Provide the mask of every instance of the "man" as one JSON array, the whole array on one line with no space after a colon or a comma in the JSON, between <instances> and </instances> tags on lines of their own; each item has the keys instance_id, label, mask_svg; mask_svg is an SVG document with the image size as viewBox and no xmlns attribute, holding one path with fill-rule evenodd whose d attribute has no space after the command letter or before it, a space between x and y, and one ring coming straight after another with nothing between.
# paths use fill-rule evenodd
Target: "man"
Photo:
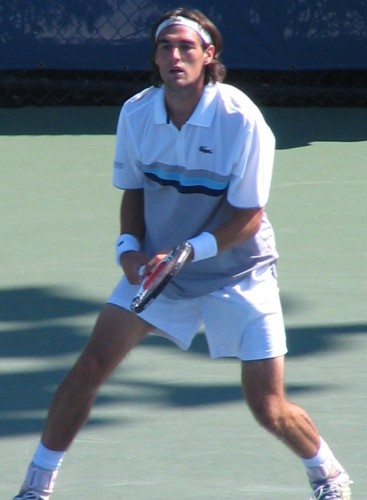
<instances>
[{"instance_id":1,"label":"man","mask_svg":"<svg viewBox=\"0 0 367 500\"><path fill-rule=\"evenodd\" d=\"M281 440L303 461L312 490L312 499L351 499L349 477L329 448L304 410L286 399L283 386L284 357L286 350L284 327L275 272L276 252L273 233L264 210L269 195L274 153L274 138L257 107L240 91L222 83L225 71L220 61L221 35L215 26L200 11L178 8L161 17L152 29L154 86L136 95L123 106L118 125L113 184L124 191L121 207L121 235L116 242L116 258L125 273L101 312L88 345L57 391L50 409L42 436L17 499L49 499L65 452L88 417L97 389L134 346L149 333L153 331L170 339L183 349L188 349L200 323L204 323L211 357L235 356L242 361L242 387L248 405L259 423ZM173 283L140 315L130 313L129 308L141 280L138 270L143 264L150 268L182 240L192 245L191 261L185 265Z\"/></svg>"}]
</instances>

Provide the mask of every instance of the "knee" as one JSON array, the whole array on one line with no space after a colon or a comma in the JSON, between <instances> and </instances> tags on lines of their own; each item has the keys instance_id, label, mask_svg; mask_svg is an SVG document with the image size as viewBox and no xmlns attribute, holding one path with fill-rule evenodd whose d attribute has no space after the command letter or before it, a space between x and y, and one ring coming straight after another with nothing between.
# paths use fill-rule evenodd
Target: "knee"
<instances>
[{"instance_id":1,"label":"knee","mask_svg":"<svg viewBox=\"0 0 367 500\"><path fill-rule=\"evenodd\" d=\"M67 376L64 382L68 389L76 393L81 392L85 394L94 394L105 379L107 370L106 369L98 358L98 357L93 354L84 351L72 369Z\"/></svg>"},{"instance_id":2,"label":"knee","mask_svg":"<svg viewBox=\"0 0 367 500\"><path fill-rule=\"evenodd\" d=\"M264 397L263 399L250 405L251 410L258 423L268 431L280 437L281 436L286 425L287 415L286 405L285 402L276 397Z\"/></svg>"}]
</instances>

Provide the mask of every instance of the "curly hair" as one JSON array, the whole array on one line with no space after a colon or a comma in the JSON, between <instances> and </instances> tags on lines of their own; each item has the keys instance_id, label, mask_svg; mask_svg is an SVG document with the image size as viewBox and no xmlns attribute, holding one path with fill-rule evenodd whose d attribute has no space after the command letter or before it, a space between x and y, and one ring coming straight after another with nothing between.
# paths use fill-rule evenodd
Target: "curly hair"
<instances>
[{"instance_id":1,"label":"curly hair","mask_svg":"<svg viewBox=\"0 0 367 500\"><path fill-rule=\"evenodd\" d=\"M162 81L159 70L154 61L154 58L157 46L156 37L156 32L159 25L167 19L181 16L195 21L201 25L210 35L215 49L215 54L212 62L205 67L205 76L204 83L215 82L217 81L222 82L226 75L226 67L221 63L222 42L222 38L221 34L213 22L206 17L203 13L198 10L180 7L169 11L164 14L153 24L151 32L151 38L153 45L153 51L151 57L151 81L153 85L157 87L161 85ZM209 45L202 40L203 50Z\"/></svg>"}]
</instances>

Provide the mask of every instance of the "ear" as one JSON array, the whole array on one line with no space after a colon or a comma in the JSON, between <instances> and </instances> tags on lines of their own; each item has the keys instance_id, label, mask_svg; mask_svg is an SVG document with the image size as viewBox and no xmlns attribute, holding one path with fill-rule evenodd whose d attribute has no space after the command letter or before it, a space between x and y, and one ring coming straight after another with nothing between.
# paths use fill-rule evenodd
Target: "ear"
<instances>
[{"instance_id":1,"label":"ear","mask_svg":"<svg viewBox=\"0 0 367 500\"><path fill-rule=\"evenodd\" d=\"M215 48L212 44L207 47L206 48L204 52L204 65L208 65L209 64L213 61L215 53Z\"/></svg>"}]
</instances>

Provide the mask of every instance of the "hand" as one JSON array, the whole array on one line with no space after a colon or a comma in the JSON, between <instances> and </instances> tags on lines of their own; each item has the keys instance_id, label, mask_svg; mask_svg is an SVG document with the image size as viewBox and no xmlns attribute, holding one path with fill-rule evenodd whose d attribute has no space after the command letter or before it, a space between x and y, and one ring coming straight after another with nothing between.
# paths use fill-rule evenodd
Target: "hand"
<instances>
[{"instance_id":1,"label":"hand","mask_svg":"<svg viewBox=\"0 0 367 500\"><path fill-rule=\"evenodd\" d=\"M142 280L142 276L139 272L139 269L143 266L148 266L149 258L144 254L140 252L130 251L132 252L126 252L121 255L120 261L122 269L126 277L131 284L140 284Z\"/></svg>"},{"instance_id":2,"label":"hand","mask_svg":"<svg viewBox=\"0 0 367 500\"><path fill-rule=\"evenodd\" d=\"M173 251L171 250L162 250L152 258L149 262L144 265L143 273L141 273L141 275L146 276L150 274L158 265L162 260L166 258L168 254L169 254ZM194 256L194 254L192 246L190 244L190 253L187 259L184 259L188 261L186 262L191 262Z\"/></svg>"},{"instance_id":3,"label":"hand","mask_svg":"<svg viewBox=\"0 0 367 500\"><path fill-rule=\"evenodd\" d=\"M155 255L154 257L150 259L148 263L145 264L144 275L148 275L170 252L171 251L165 250L164 250Z\"/></svg>"},{"instance_id":4,"label":"hand","mask_svg":"<svg viewBox=\"0 0 367 500\"><path fill-rule=\"evenodd\" d=\"M149 260L149 258L144 254L140 252L134 252L134 251L123 253L120 260L123 271L126 277L131 284L140 284L144 276L148 275L167 255L170 252L168 251L162 251ZM141 268L144 267L144 273L141 273Z\"/></svg>"}]
</instances>

